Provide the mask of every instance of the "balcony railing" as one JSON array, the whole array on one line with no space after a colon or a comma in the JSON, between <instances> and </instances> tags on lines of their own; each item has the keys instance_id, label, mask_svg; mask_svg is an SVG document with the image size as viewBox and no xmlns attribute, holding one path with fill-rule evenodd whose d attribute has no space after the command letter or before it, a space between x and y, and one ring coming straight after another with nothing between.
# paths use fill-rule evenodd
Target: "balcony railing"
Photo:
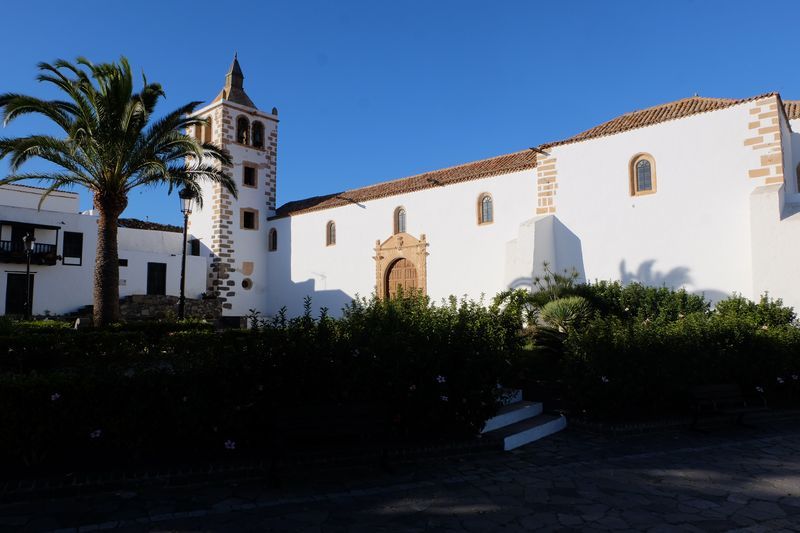
<instances>
[{"instance_id":1,"label":"balcony railing","mask_svg":"<svg viewBox=\"0 0 800 533\"><path fill-rule=\"evenodd\" d=\"M0 261L9 263L23 263L27 261L25 247L23 242L19 242L7 240L0 240ZM57 259L56 254L56 245L34 242L31 254L31 262L35 264L45 265L54 265Z\"/></svg>"}]
</instances>

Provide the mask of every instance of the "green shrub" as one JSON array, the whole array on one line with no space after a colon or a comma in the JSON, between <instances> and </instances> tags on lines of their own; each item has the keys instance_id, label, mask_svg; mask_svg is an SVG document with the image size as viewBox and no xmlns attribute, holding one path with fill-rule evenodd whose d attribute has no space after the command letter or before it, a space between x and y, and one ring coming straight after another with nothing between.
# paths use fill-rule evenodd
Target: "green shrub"
<instances>
[{"instance_id":1,"label":"green shrub","mask_svg":"<svg viewBox=\"0 0 800 533\"><path fill-rule=\"evenodd\" d=\"M553 300L544 305L541 310L541 317L544 322L563 333L570 329L573 329L582 325L591 315L591 307L586 299L580 296L571 296Z\"/></svg>"},{"instance_id":2,"label":"green shrub","mask_svg":"<svg viewBox=\"0 0 800 533\"><path fill-rule=\"evenodd\" d=\"M693 313L708 313L711 305L701 296L688 293L685 289L676 290L665 287L653 287L635 283L624 285L619 282L599 281L599 282L576 286L575 293L585 297L600 316L614 316L626 319L674 321Z\"/></svg>"},{"instance_id":3,"label":"green shrub","mask_svg":"<svg viewBox=\"0 0 800 533\"><path fill-rule=\"evenodd\" d=\"M792 307L784 307L781 299L773 300L766 294L760 298L758 304L737 294L717 303L714 311L721 316L737 318L749 321L755 325L761 326L774 327L789 325L795 321L796 315Z\"/></svg>"},{"instance_id":4,"label":"green shrub","mask_svg":"<svg viewBox=\"0 0 800 533\"><path fill-rule=\"evenodd\" d=\"M297 446L333 447L335 438L325 430L331 412L335 417L358 406L369 406L379 419L363 421L364 438L380 442L425 441L475 434L496 408L499 383L507 381L511 369L508 358L520 347L516 323L506 315L471 302L451 300L438 307L422 296L388 300L355 300L341 319L309 314L288 320L283 313L270 320L258 318L255 329L214 332L204 326L146 325L98 330L41 331L35 335L0 335L0 461L5 472L43 468L81 469L95 466L213 458L223 454L250 454L261 457Z\"/></svg>"},{"instance_id":5,"label":"green shrub","mask_svg":"<svg viewBox=\"0 0 800 533\"><path fill-rule=\"evenodd\" d=\"M603 418L624 419L684 412L690 407L691 386L718 383L738 383L747 395L753 395L759 386L774 403L799 400L789 389L797 386L797 376L800 371L800 329L789 326L765 329L739 317L694 313L676 321L652 320L626 320L617 316L597 317L584 328L570 331L566 340L562 371L569 388L569 403L573 412Z\"/></svg>"}]
</instances>

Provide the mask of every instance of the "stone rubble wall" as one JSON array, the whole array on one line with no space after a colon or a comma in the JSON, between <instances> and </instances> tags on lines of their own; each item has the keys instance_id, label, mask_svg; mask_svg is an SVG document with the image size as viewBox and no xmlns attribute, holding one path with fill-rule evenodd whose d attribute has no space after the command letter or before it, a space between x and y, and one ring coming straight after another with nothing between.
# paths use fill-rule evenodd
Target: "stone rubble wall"
<instances>
[{"instance_id":1,"label":"stone rubble wall","mask_svg":"<svg viewBox=\"0 0 800 533\"><path fill-rule=\"evenodd\" d=\"M123 298L120 302L120 315L125 320L144 320L170 318L176 318L179 298L175 296L151 295L133 295ZM217 299L190 299L186 298L186 318L216 319L221 316L221 301Z\"/></svg>"}]
</instances>

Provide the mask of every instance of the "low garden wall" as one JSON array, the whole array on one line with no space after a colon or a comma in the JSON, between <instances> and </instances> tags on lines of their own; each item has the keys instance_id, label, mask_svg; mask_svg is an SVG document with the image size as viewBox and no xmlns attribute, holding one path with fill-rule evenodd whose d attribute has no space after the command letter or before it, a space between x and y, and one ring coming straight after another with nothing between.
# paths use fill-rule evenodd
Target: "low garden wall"
<instances>
[{"instance_id":1,"label":"low garden wall","mask_svg":"<svg viewBox=\"0 0 800 533\"><path fill-rule=\"evenodd\" d=\"M120 316L126 320L149 320L171 318L176 317L179 298L175 296L161 295L133 295L120 299ZM186 317L211 320L221 317L221 302L213 297L208 299L186 299Z\"/></svg>"}]
</instances>

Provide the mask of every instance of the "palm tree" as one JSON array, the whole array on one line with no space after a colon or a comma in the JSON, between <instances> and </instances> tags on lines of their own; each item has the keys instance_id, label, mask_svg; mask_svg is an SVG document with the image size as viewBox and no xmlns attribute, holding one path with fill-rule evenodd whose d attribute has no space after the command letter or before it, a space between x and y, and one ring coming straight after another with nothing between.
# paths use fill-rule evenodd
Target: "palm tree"
<instances>
[{"instance_id":1,"label":"palm tree","mask_svg":"<svg viewBox=\"0 0 800 533\"><path fill-rule=\"evenodd\" d=\"M74 64L60 59L52 64L40 63L38 81L54 85L64 94L62 100L44 100L30 96L11 93L0 95L0 104L4 125L23 115L36 113L50 120L60 131L60 136L38 135L0 139L0 159L10 156L11 175L0 181L0 185L26 180L38 180L48 185L38 205L55 189L78 185L86 187L93 195L93 205L99 215L97 249L94 277L94 324L101 326L119 321L118 219L128 204L128 194L138 186L167 185L170 194L174 188L187 188L200 200L200 181L207 181L220 184L236 196L236 184L224 170L231 165L230 155L211 143L202 143L186 133L189 128L207 122L203 119L189 116L202 102L191 102L156 120L152 118L157 102L165 95L160 84L148 82L144 75L142 91L135 92L130 66L123 56L118 63L94 64L80 57ZM45 160L56 168L51 171L17 173L21 166L33 158Z\"/></svg>"}]
</instances>

